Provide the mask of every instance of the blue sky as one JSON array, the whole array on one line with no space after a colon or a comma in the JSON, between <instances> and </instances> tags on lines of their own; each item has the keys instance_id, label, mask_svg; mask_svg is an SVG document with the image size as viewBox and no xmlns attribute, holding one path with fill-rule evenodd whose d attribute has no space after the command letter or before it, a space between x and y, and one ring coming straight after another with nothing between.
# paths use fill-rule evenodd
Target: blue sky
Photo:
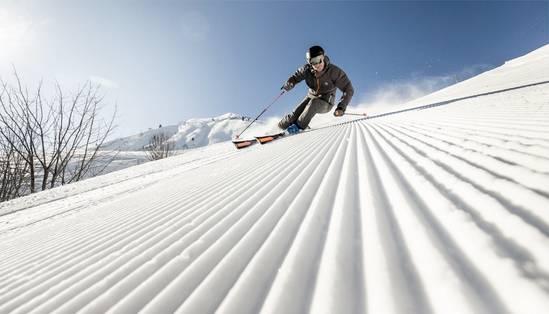
<instances>
[{"instance_id":1,"label":"blue sky","mask_svg":"<svg viewBox=\"0 0 549 314\"><path fill-rule=\"evenodd\" d=\"M352 81L356 92L351 105L372 103L384 97L396 102L428 92L498 66L505 62L549 43L549 2L490 1L438 2L347 2L343 1L301 2L190 2L168 1L58 1L0 0L0 77L9 78L12 63L29 84L42 78L53 85L56 79L69 89L88 80L102 84L107 103L118 105L118 135L128 135L161 124L175 124L188 118L214 116L229 112L254 116L279 93L279 88L289 75L305 62L304 53L310 45L321 44L333 62L345 70ZM269 116L280 116L291 109L307 90L302 83L283 98L268 112Z\"/></svg>"}]
</instances>

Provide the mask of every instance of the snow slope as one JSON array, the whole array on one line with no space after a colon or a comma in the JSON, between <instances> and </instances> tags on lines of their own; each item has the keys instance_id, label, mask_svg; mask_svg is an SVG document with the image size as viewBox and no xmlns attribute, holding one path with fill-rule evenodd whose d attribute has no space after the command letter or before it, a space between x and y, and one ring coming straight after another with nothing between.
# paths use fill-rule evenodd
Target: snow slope
<instances>
[{"instance_id":1,"label":"snow slope","mask_svg":"<svg viewBox=\"0 0 549 314\"><path fill-rule=\"evenodd\" d=\"M228 143L220 143L157 162L153 162L1 204L0 207L0 257L0 313L103 313L170 313L540 313L549 308L549 84L540 84L447 103L439 106L339 124L238 151ZM539 66L527 68L510 75L539 77L541 81L549 81L546 57L533 61ZM477 93L462 87L462 97ZM493 84L477 77L477 84Z\"/></svg>"}]
</instances>

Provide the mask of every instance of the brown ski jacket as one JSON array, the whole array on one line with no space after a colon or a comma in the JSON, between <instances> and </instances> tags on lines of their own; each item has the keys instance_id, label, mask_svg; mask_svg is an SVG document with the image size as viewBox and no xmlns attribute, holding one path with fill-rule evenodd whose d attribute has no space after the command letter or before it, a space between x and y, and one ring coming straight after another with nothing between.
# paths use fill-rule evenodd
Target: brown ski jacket
<instances>
[{"instance_id":1,"label":"brown ski jacket","mask_svg":"<svg viewBox=\"0 0 549 314\"><path fill-rule=\"evenodd\" d=\"M323 71L316 73L310 64L306 64L298 69L287 81L295 85L304 80L309 88L307 97L312 98L322 98L333 105L337 88L342 91L343 94L338 104L338 108L345 110L351 99L354 93L354 89L351 82L344 71L335 65L330 63L328 56L324 57L325 66Z\"/></svg>"}]
</instances>

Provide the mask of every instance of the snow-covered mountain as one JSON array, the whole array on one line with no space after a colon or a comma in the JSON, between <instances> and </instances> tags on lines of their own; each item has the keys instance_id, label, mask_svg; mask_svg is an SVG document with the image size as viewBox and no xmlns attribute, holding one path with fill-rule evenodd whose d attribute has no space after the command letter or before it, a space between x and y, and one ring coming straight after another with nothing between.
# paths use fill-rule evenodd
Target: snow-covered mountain
<instances>
[{"instance_id":1,"label":"snow-covered mountain","mask_svg":"<svg viewBox=\"0 0 549 314\"><path fill-rule=\"evenodd\" d=\"M545 313L549 305L549 69L549 45L501 67L426 97L436 106L421 101L402 105L398 114L378 113L375 117L342 123L237 151L230 142L217 143L170 158L152 162L0 204L0 313L105 313L401 313Z\"/></svg>"},{"instance_id":2,"label":"snow-covered mountain","mask_svg":"<svg viewBox=\"0 0 549 314\"><path fill-rule=\"evenodd\" d=\"M104 150L119 149L125 151L141 151L149 144L153 136L163 134L170 139L167 141L173 143L176 149L182 149L195 148L230 140L245 128L250 122L251 118L232 113L227 113L217 117L186 120L174 126L164 126L146 131L139 134L114 140L106 144ZM263 126L265 122L260 120L256 122L257 126Z\"/></svg>"}]
</instances>

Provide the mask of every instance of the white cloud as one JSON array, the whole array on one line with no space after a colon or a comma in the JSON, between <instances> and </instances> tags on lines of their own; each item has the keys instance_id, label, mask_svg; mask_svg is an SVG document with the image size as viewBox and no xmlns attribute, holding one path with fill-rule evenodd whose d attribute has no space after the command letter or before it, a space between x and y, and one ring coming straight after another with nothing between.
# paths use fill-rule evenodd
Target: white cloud
<instances>
[{"instance_id":1,"label":"white cloud","mask_svg":"<svg viewBox=\"0 0 549 314\"><path fill-rule=\"evenodd\" d=\"M31 31L32 27L32 23L30 19L24 16L16 14L12 11L6 9L0 8L0 41L1 45L0 52L0 57L7 59L10 59L31 43L33 39L33 35Z\"/></svg>"},{"instance_id":2,"label":"white cloud","mask_svg":"<svg viewBox=\"0 0 549 314\"><path fill-rule=\"evenodd\" d=\"M32 16L27 12L21 13L22 9L16 9L4 7L0 9L0 67L6 68L10 68L12 64L18 64L25 63L31 55L35 55L40 53L42 49L36 49L36 47L41 47L48 26L54 22L51 18L42 16Z\"/></svg>"},{"instance_id":3,"label":"white cloud","mask_svg":"<svg viewBox=\"0 0 549 314\"><path fill-rule=\"evenodd\" d=\"M180 28L182 32L183 36L190 40L197 41L201 41L206 40L210 32L211 28L210 23L204 15L197 11L192 11L184 14L181 18Z\"/></svg>"},{"instance_id":4,"label":"white cloud","mask_svg":"<svg viewBox=\"0 0 549 314\"><path fill-rule=\"evenodd\" d=\"M118 83L114 81L103 77L93 75L89 77L90 82L100 85L102 87L110 89L114 89L119 88L119 84Z\"/></svg>"},{"instance_id":5,"label":"white cloud","mask_svg":"<svg viewBox=\"0 0 549 314\"><path fill-rule=\"evenodd\" d=\"M479 74L491 68L489 65L481 64L467 67L460 71L451 74L439 76L428 76L420 77L414 74L412 79L397 81L382 86L373 91L367 92L360 101L358 107L363 108L382 107L402 104L407 102L432 93L446 87L470 78Z\"/></svg>"}]
</instances>

